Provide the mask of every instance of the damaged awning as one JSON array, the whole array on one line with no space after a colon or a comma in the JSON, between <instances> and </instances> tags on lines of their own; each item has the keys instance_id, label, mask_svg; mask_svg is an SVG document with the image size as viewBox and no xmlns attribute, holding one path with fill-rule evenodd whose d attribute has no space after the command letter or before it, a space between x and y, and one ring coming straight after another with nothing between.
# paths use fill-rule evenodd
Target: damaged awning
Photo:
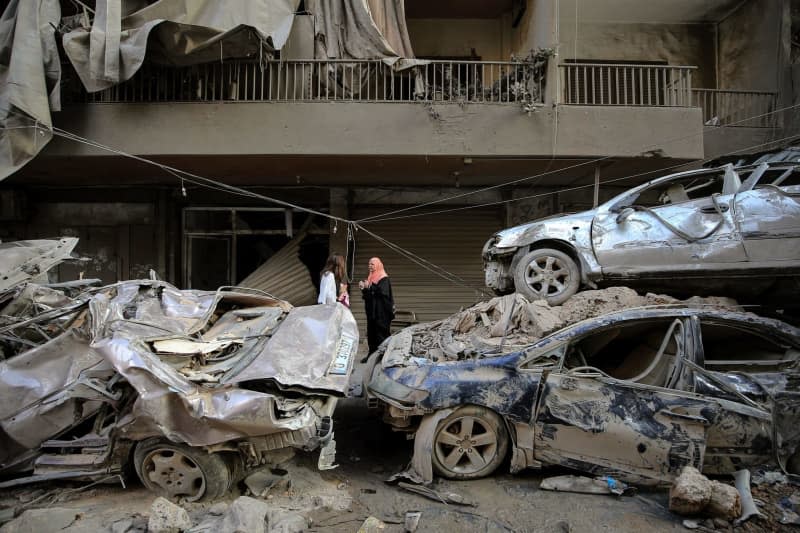
<instances>
[{"instance_id":1,"label":"damaged awning","mask_svg":"<svg viewBox=\"0 0 800 533\"><path fill-rule=\"evenodd\" d=\"M188 65L235 57L252 57L261 53L264 46L269 50L282 48L288 38L299 0L230 0L223 2L208 0L159 0L139 10L141 2L134 0L98 0L94 17L91 27L81 25L66 34L63 39L65 51L87 90L94 93L129 79L138 71L147 55L152 61L174 65Z\"/></svg>"},{"instance_id":2,"label":"damaged awning","mask_svg":"<svg viewBox=\"0 0 800 533\"><path fill-rule=\"evenodd\" d=\"M172 65L191 65L230 58L255 57L282 48L289 36L299 0L230 0L223 2L208 0L159 0L148 4L140 0L96 0L94 13L87 7L82 15L62 19L59 0L11 0L0 20L0 180L6 178L31 160L52 138L51 112L60 110L61 67L56 38L56 28L67 32L63 37L64 50L87 91L96 92L128 80L139 70L145 59Z\"/></svg>"}]
</instances>

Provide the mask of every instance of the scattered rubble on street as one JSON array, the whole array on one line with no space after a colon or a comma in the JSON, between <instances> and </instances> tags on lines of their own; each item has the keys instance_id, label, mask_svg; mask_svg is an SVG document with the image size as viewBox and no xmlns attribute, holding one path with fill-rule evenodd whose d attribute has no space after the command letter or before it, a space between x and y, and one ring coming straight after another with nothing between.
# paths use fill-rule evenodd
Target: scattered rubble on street
<instances>
[{"instance_id":1,"label":"scattered rubble on street","mask_svg":"<svg viewBox=\"0 0 800 533\"><path fill-rule=\"evenodd\" d=\"M258 293L183 291L157 280L129 281L101 288L94 279L53 285L44 277L49 244L37 244L20 261L27 263L19 282L0 292L0 348L4 402L0 413L34 404L42 433L27 449L35 452L26 459L39 477L27 481L53 481L57 458L88 455L94 461L105 461L104 447L118 435L146 445L155 425L202 447L234 451L223 438L240 426L228 425L220 412L213 420L204 415L203 432L176 421L198 416L181 397L191 398L194 390L233 392L241 381L225 379L244 353L257 359L268 350L252 334L269 315L268 338L280 346L280 331L292 329L294 307ZM26 488L7 475L0 493L0 532L61 530L77 532L104 530L119 533L154 531L240 531L289 532L315 530L413 531L459 523L511 530L516 523L512 512L492 509L505 485L490 483L477 493L466 484L452 485L439 481L425 486L398 478L395 486L382 483L389 472L399 471L400 463L386 463L380 451L363 447L360 437L354 438L340 460L347 476L314 471L307 457L293 458L293 447L275 448L249 464L213 491L221 501L205 503L193 493L173 493L168 500L134 489L135 507L116 506L96 514L82 503L105 498L97 483L120 483L122 469L82 477L82 486L55 490L41 483ZM559 307L513 295L491 299L436 323L415 325L394 336L382 349L392 368L415 368L499 360L571 327L590 333L593 321L623 313L645 316L682 310L677 320L720 314L739 317L755 328L765 320L744 311L728 298L694 298L682 301L663 295L639 295L630 289L618 287L578 293ZM777 466L751 470L750 497L724 477L713 481L690 467L684 467L657 519L703 530L726 530L734 526L748 532L793 525L798 521L798 503L791 479ZM572 498L600 498L595 494L632 494L640 485L597 472L596 476L555 475L536 482L534 491L572 493L555 506ZM348 389L347 379L336 374L299 377L286 362L271 369L274 382L306 395L317 385L324 393L308 396L312 411ZM45 394L61 395L67 405L80 399L84 416L73 420L35 400ZM302 410L300 396L265 388L239 390L246 394L271 394L277 406ZM368 507L395 500L416 502L390 512L367 512ZM1 439L34 433L14 433L25 418L17 416L14 424L3 422ZM657 341L653 353L662 345L672 359L684 345ZM16 377L33 370L37 378L27 390ZM794 461L791 436L783 443L787 466ZM511 464L517 472L526 450L511 451ZM572 530L567 519L552 519L551 530ZM618 502L649 513L636 497ZM588 343L582 353L588 363L599 365ZM21 437L2 453L19 453ZM797 350L790 347L785 355L790 367ZM166 397L170 417L158 414ZM59 380L43 380L45 366ZM378 420L358 434L374 434ZM169 461L162 441L159 461ZM649 340L647 328L637 330L640 338ZM222 441L209 441L214 432L221 432ZM369 372L378 364L373 358L365 370ZM674 326L664 338L677 338ZM765 409L758 401L749 409ZM55 432L49 426L67 423ZM518 437L525 428L514 426Z\"/></svg>"}]
</instances>

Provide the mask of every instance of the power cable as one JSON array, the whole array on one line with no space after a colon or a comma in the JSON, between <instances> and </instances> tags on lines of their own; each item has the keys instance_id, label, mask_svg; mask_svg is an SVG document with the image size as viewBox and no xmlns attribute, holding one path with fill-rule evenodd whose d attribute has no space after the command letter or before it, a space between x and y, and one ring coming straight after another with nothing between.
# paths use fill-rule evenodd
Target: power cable
<instances>
[{"instance_id":1,"label":"power cable","mask_svg":"<svg viewBox=\"0 0 800 533\"><path fill-rule=\"evenodd\" d=\"M393 217L387 217L369 221L372 223L406 219L427 216L431 216L459 211L489 207L497 205L507 204L519 201L532 199L589 188L593 188L595 184L587 184L547 192L524 196L517 198L466 206L455 207L450 209L404 215ZM675 165L631 175L625 176L604 181L600 183L601 186L650 174L658 173L680 167L685 166L691 163L681 163ZM800 134L797 134L779 139L746 147L728 154L729 155L783 142L789 140L795 140L800 139ZM700 165L706 163L718 158L720 156L700 161ZM698 162L693 162L690 164L695 164Z\"/></svg>"},{"instance_id":2,"label":"power cable","mask_svg":"<svg viewBox=\"0 0 800 533\"><path fill-rule=\"evenodd\" d=\"M609 159L613 159L617 156L604 156L563 168L517 179L475 190L466 192L417 205L411 206L364 218L356 221L360 223L369 222L399 213L461 198L471 195L511 185L584 166L598 163ZM747 117L741 120L720 126L709 127L700 132L667 140L661 143L646 146L641 152L646 152L648 148L654 148L695 137L699 135L704 135L708 130L717 131L760 118L800 107L800 103L758 115Z\"/></svg>"}]
</instances>

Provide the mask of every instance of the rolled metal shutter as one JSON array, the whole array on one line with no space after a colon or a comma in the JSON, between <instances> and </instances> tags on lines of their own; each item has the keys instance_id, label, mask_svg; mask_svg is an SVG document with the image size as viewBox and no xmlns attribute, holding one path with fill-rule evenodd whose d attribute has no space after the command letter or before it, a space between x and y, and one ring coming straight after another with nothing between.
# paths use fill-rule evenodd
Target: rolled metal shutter
<instances>
[{"instance_id":1,"label":"rolled metal shutter","mask_svg":"<svg viewBox=\"0 0 800 533\"><path fill-rule=\"evenodd\" d=\"M443 214L363 224L368 230L464 280L466 287L451 282L433 273L387 247L363 231L356 232L355 267L352 275L351 292L352 311L358 322L362 337L366 340L366 320L363 303L358 286L358 280L366 278L368 258L376 256L381 258L390 277L397 310L414 312L419 322L437 320L448 316L487 297L485 292L481 253L483 245L492 233L502 228L502 210L498 208L479 208ZM355 220L390 211L391 207L377 208L355 208L351 215Z\"/></svg>"}]
</instances>

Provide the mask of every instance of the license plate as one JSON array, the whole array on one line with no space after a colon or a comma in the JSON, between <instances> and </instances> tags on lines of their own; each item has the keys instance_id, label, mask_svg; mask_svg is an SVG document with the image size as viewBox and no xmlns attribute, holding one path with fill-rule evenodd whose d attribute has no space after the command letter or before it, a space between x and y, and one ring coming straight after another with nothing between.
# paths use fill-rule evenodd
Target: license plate
<instances>
[{"instance_id":1,"label":"license plate","mask_svg":"<svg viewBox=\"0 0 800 533\"><path fill-rule=\"evenodd\" d=\"M344 335L340 339L337 348L335 357L330 367L329 374L344 375L347 373L355 342L355 338Z\"/></svg>"}]
</instances>

